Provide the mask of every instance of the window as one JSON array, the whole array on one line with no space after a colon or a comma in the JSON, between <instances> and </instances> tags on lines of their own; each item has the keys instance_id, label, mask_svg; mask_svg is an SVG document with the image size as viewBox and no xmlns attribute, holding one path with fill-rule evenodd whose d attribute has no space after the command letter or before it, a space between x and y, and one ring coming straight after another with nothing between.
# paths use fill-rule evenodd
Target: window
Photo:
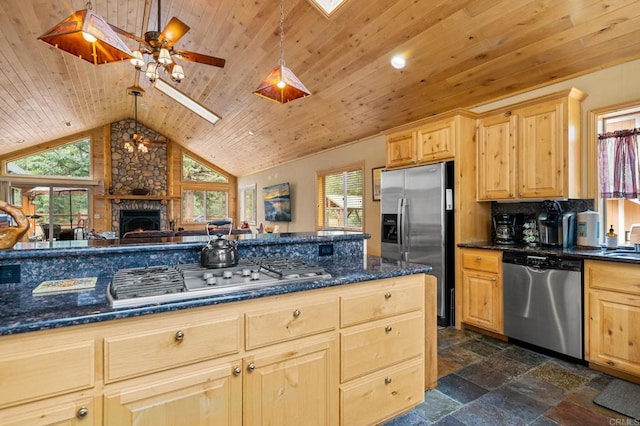
<instances>
[{"instance_id":1,"label":"window","mask_svg":"<svg viewBox=\"0 0 640 426\"><path fill-rule=\"evenodd\" d=\"M50 176L84 178L89 178L91 175L91 146L90 139L86 138L78 141L58 146L54 148L33 154L7 162L7 174L35 176Z\"/></svg>"},{"instance_id":2,"label":"window","mask_svg":"<svg viewBox=\"0 0 640 426\"><path fill-rule=\"evenodd\" d=\"M212 191L190 190L182 190L182 223L202 223L215 220L220 220L228 217L228 197L226 191Z\"/></svg>"},{"instance_id":3,"label":"window","mask_svg":"<svg viewBox=\"0 0 640 426\"><path fill-rule=\"evenodd\" d=\"M322 229L336 229L361 231L363 227L363 196L364 188L363 169L362 165L354 165L347 168L318 173L318 227Z\"/></svg>"},{"instance_id":4,"label":"window","mask_svg":"<svg viewBox=\"0 0 640 426\"><path fill-rule=\"evenodd\" d=\"M240 188L240 220L250 225L257 225L257 193L256 184L253 184Z\"/></svg>"},{"instance_id":5,"label":"window","mask_svg":"<svg viewBox=\"0 0 640 426\"><path fill-rule=\"evenodd\" d=\"M182 180L186 182L199 182L222 183L228 183L228 178L220 173L208 167L186 155L183 155L182 168L183 173L182 176Z\"/></svg>"},{"instance_id":6,"label":"window","mask_svg":"<svg viewBox=\"0 0 640 426\"><path fill-rule=\"evenodd\" d=\"M597 115L597 158L598 169L597 202L602 219L602 243L609 227L613 226L619 236L618 245L629 245L640 241L640 201L636 192L640 187L640 165L637 160L640 152L640 135L633 135L634 130L640 128L640 105L608 110ZM622 147L631 149L630 156L622 156L629 160L624 166L620 154L627 151ZM630 231L635 228L633 236ZM626 146L624 142L631 144Z\"/></svg>"}]
</instances>

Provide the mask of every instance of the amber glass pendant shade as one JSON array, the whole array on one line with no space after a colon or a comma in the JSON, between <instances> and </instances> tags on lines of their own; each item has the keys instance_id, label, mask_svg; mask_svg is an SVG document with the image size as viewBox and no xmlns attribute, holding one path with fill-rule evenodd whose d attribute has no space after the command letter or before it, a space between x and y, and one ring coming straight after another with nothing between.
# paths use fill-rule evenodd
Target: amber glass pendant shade
<instances>
[{"instance_id":1,"label":"amber glass pendant shade","mask_svg":"<svg viewBox=\"0 0 640 426\"><path fill-rule=\"evenodd\" d=\"M273 70L266 79L262 81L259 87L253 93L270 100L284 104L285 103L303 97L311 95L309 91L290 69L283 65L280 65Z\"/></svg>"},{"instance_id":2,"label":"amber glass pendant shade","mask_svg":"<svg viewBox=\"0 0 640 426\"><path fill-rule=\"evenodd\" d=\"M99 15L87 8L74 13L56 25L40 37L39 39L55 47L96 65L101 64L132 59L132 53L107 22Z\"/></svg>"}]
</instances>

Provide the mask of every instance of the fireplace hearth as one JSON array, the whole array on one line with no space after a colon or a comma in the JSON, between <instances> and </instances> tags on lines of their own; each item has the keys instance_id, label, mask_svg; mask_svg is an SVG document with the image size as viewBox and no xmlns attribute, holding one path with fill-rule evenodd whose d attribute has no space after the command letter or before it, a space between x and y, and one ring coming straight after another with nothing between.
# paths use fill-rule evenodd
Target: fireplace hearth
<instances>
[{"instance_id":1,"label":"fireplace hearth","mask_svg":"<svg viewBox=\"0 0 640 426\"><path fill-rule=\"evenodd\" d=\"M119 220L120 226L120 231L119 235L121 239L127 232L139 230L161 230L161 214L160 210L138 210L130 209L128 210L120 210Z\"/></svg>"}]
</instances>

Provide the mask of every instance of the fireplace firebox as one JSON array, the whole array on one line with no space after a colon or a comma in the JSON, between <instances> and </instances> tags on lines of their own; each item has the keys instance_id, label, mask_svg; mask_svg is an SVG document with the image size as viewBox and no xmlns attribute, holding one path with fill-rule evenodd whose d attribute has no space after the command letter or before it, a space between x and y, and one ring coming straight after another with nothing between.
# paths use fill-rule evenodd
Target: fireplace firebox
<instances>
[{"instance_id":1,"label":"fireplace firebox","mask_svg":"<svg viewBox=\"0 0 640 426\"><path fill-rule=\"evenodd\" d=\"M119 218L120 228L120 238L122 238L126 232L140 230L160 230L161 220L161 214L160 210L121 210Z\"/></svg>"}]
</instances>

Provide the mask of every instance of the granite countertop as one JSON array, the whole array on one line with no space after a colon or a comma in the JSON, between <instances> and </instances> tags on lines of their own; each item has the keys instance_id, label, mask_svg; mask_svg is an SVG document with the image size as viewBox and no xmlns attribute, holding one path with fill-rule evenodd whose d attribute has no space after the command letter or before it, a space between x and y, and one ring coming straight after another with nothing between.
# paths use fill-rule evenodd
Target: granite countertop
<instances>
[{"instance_id":1,"label":"granite countertop","mask_svg":"<svg viewBox=\"0 0 640 426\"><path fill-rule=\"evenodd\" d=\"M3 284L0 302L0 335L8 335L118 319L191 308L239 301L275 295L336 286L418 273L427 273L431 271L431 266L389 260L367 255L366 260L360 259L319 262L332 275L331 279L326 280L289 284L183 301L129 308L112 309L106 301L106 288L112 277L106 274L97 274L97 285L93 290L62 294L33 296L32 291L39 283L28 285ZM92 277L96 275L95 271L79 269L72 278Z\"/></svg>"},{"instance_id":2,"label":"granite countertop","mask_svg":"<svg viewBox=\"0 0 640 426\"><path fill-rule=\"evenodd\" d=\"M612 261L612 262L633 263L640 264L640 253L637 258L612 256L613 250L604 247L596 248L584 248L578 247L564 248L560 248L541 246L532 247L526 244L516 244L512 245L496 244L490 241L480 241L476 242L469 242L457 244L461 248L473 248L495 250L518 253L528 253L534 255L554 255L566 258L571 258ZM623 251L633 252L633 248L629 247L619 247L618 251Z\"/></svg>"}]
</instances>

